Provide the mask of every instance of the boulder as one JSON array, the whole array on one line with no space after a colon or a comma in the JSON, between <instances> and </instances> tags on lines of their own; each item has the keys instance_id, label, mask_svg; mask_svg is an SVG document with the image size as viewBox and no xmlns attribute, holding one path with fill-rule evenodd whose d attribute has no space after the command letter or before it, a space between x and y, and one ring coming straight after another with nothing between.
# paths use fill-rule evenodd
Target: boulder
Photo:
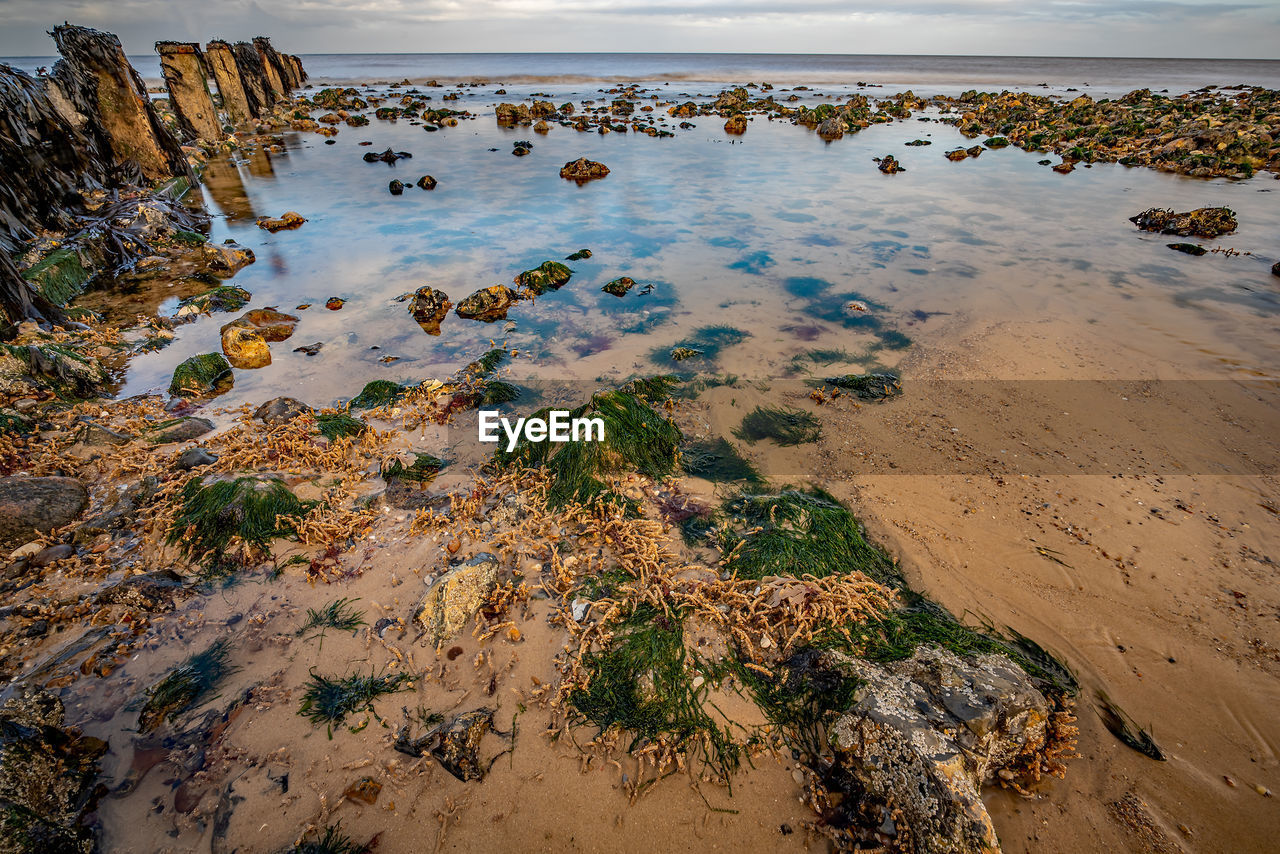
<instances>
[{"instance_id":1,"label":"boulder","mask_svg":"<svg viewBox=\"0 0 1280 854\"><path fill-rule=\"evenodd\" d=\"M531 118L539 118L552 115L557 112L555 105L552 102L543 100L534 100L529 112Z\"/></svg>"},{"instance_id":2,"label":"boulder","mask_svg":"<svg viewBox=\"0 0 1280 854\"><path fill-rule=\"evenodd\" d=\"M499 284L482 289L465 298L456 306L456 313L460 317L485 321L504 319L510 306L520 300L520 295L509 287Z\"/></svg>"},{"instance_id":3,"label":"boulder","mask_svg":"<svg viewBox=\"0 0 1280 854\"><path fill-rule=\"evenodd\" d=\"M534 295L541 295L547 291L560 288L571 279L571 270L562 263L548 260L544 262L536 268L522 272L514 278L514 282L517 286Z\"/></svg>"},{"instance_id":4,"label":"boulder","mask_svg":"<svg viewBox=\"0 0 1280 854\"><path fill-rule=\"evenodd\" d=\"M559 173L562 178L574 180L581 184L590 180L602 178L608 175L610 170L602 163L591 161L585 158L579 158L578 160L567 163L563 166Z\"/></svg>"},{"instance_id":5,"label":"boulder","mask_svg":"<svg viewBox=\"0 0 1280 854\"><path fill-rule=\"evenodd\" d=\"M194 356L179 364L174 371L169 389L171 395L185 397L212 397L226 392L232 387L234 380L231 365L221 353L211 353Z\"/></svg>"},{"instance_id":6,"label":"boulder","mask_svg":"<svg viewBox=\"0 0 1280 854\"><path fill-rule=\"evenodd\" d=\"M245 307L252 297L248 291L236 286L224 285L181 301L175 316L190 320L197 316L215 311L235 311Z\"/></svg>"},{"instance_id":7,"label":"boulder","mask_svg":"<svg viewBox=\"0 0 1280 854\"><path fill-rule=\"evenodd\" d=\"M999 771L1016 763L1019 755L1044 745L1051 705L1022 670L1007 657L990 653L967 660L934 645L923 645L907 660L881 666L835 653L823 654L823 665L860 683L852 706L831 725L828 735L831 746L850 778L847 795L894 810L911 835L912 851L964 854L991 854L1001 847L981 796L982 784L992 782Z\"/></svg>"},{"instance_id":8,"label":"boulder","mask_svg":"<svg viewBox=\"0 0 1280 854\"><path fill-rule=\"evenodd\" d=\"M624 296L635 284L634 280L629 277L624 276L615 279L609 282L602 287L602 291L618 297Z\"/></svg>"},{"instance_id":9,"label":"boulder","mask_svg":"<svg viewBox=\"0 0 1280 854\"><path fill-rule=\"evenodd\" d=\"M221 328L221 345L222 351L232 366L243 369L254 369L264 367L271 364L272 358L268 344L260 331L246 321L237 320Z\"/></svg>"},{"instance_id":10,"label":"boulder","mask_svg":"<svg viewBox=\"0 0 1280 854\"><path fill-rule=\"evenodd\" d=\"M429 334L440 335L440 323L446 316L453 304L444 292L429 286L423 286L414 293L409 305L409 309L417 323Z\"/></svg>"},{"instance_id":11,"label":"boulder","mask_svg":"<svg viewBox=\"0 0 1280 854\"><path fill-rule=\"evenodd\" d=\"M295 229L307 221L297 212L289 211L278 218L262 217L257 220L257 225L261 228L273 233L280 230Z\"/></svg>"},{"instance_id":12,"label":"boulder","mask_svg":"<svg viewBox=\"0 0 1280 854\"><path fill-rule=\"evenodd\" d=\"M403 194L405 187L404 183L396 179L389 182L388 188L390 193L395 196L398 196Z\"/></svg>"},{"instance_id":13,"label":"boulder","mask_svg":"<svg viewBox=\"0 0 1280 854\"><path fill-rule=\"evenodd\" d=\"M88 506L88 491L78 480L65 477L0 477L0 547L11 547L31 541L38 533L46 533L75 521Z\"/></svg>"},{"instance_id":14,"label":"boulder","mask_svg":"<svg viewBox=\"0 0 1280 854\"><path fill-rule=\"evenodd\" d=\"M455 636L464 629L467 623L479 610L498 583L499 561L493 553L481 553L449 570L431 584L417 610L416 619L434 645Z\"/></svg>"},{"instance_id":15,"label":"boulder","mask_svg":"<svg viewBox=\"0 0 1280 854\"><path fill-rule=\"evenodd\" d=\"M215 426L212 421L201 417L187 416L157 425L147 438L154 444L164 444L190 441L200 437L212 431Z\"/></svg>"},{"instance_id":16,"label":"boulder","mask_svg":"<svg viewBox=\"0 0 1280 854\"><path fill-rule=\"evenodd\" d=\"M878 167L881 172L887 174L895 174L905 170L893 155L886 155L880 159Z\"/></svg>"},{"instance_id":17,"label":"boulder","mask_svg":"<svg viewBox=\"0 0 1280 854\"><path fill-rule=\"evenodd\" d=\"M311 407L299 400L286 396L281 396L267 401L260 405L253 413L253 417L271 426L292 420L300 416L313 413Z\"/></svg>"},{"instance_id":18,"label":"boulder","mask_svg":"<svg viewBox=\"0 0 1280 854\"><path fill-rule=\"evenodd\" d=\"M532 115L528 107L523 104L518 105L507 103L501 103L496 107L495 112L497 121L499 125L532 124Z\"/></svg>"},{"instance_id":19,"label":"boulder","mask_svg":"<svg viewBox=\"0 0 1280 854\"><path fill-rule=\"evenodd\" d=\"M276 342L285 340L292 336L299 321L297 316L286 314L272 308L262 308L248 311L230 325L238 323L250 325L259 332L267 342Z\"/></svg>"},{"instance_id":20,"label":"boulder","mask_svg":"<svg viewBox=\"0 0 1280 854\"><path fill-rule=\"evenodd\" d=\"M180 453L174 462L174 466L180 470L187 471L212 464L217 461L218 456L201 447L192 447Z\"/></svg>"},{"instance_id":21,"label":"boulder","mask_svg":"<svg viewBox=\"0 0 1280 854\"><path fill-rule=\"evenodd\" d=\"M438 184L437 180L433 177L429 175L424 175L416 182L416 186L424 190L434 190Z\"/></svg>"},{"instance_id":22,"label":"boulder","mask_svg":"<svg viewBox=\"0 0 1280 854\"><path fill-rule=\"evenodd\" d=\"M746 132L747 126L747 117L743 114L739 113L732 116L727 120L724 126L725 132L732 135L740 135Z\"/></svg>"}]
</instances>

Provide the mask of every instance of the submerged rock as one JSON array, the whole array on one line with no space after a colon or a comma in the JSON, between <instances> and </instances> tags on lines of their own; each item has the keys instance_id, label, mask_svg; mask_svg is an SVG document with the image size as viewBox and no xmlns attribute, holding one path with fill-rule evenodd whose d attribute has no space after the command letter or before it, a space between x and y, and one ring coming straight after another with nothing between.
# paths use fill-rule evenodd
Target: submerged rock
<instances>
[{"instance_id":1,"label":"submerged rock","mask_svg":"<svg viewBox=\"0 0 1280 854\"><path fill-rule=\"evenodd\" d=\"M602 178L608 175L610 170L602 163L588 160L584 157L577 160L566 163L559 172L560 177L576 181L581 184L594 179Z\"/></svg>"},{"instance_id":2,"label":"submerged rock","mask_svg":"<svg viewBox=\"0 0 1280 854\"><path fill-rule=\"evenodd\" d=\"M482 289L463 299L456 307L457 315L464 318L491 321L505 318L508 309L521 298L517 292L507 286L499 284Z\"/></svg>"},{"instance_id":3,"label":"submerged rock","mask_svg":"<svg viewBox=\"0 0 1280 854\"><path fill-rule=\"evenodd\" d=\"M433 177L429 175L424 175L416 182L416 186L424 190L434 190L438 184L437 180Z\"/></svg>"},{"instance_id":4,"label":"submerged rock","mask_svg":"<svg viewBox=\"0 0 1280 854\"><path fill-rule=\"evenodd\" d=\"M88 505L88 493L84 485L74 478L60 477L0 477L0 547L10 547L31 541L40 533L45 533L69 524L78 518Z\"/></svg>"},{"instance_id":5,"label":"submerged rock","mask_svg":"<svg viewBox=\"0 0 1280 854\"><path fill-rule=\"evenodd\" d=\"M885 155L879 162L878 167L881 172L887 174L895 174L905 170L893 155Z\"/></svg>"},{"instance_id":6,"label":"submerged rock","mask_svg":"<svg viewBox=\"0 0 1280 854\"><path fill-rule=\"evenodd\" d=\"M370 163L383 162L390 164L394 164L397 160L411 158L412 154L408 152L396 152L389 148L381 152L366 152L363 156L363 160Z\"/></svg>"},{"instance_id":7,"label":"submerged rock","mask_svg":"<svg viewBox=\"0 0 1280 854\"><path fill-rule=\"evenodd\" d=\"M246 324L256 329L266 341L273 342L283 341L292 336L299 321L299 317L281 312L273 308L261 308L248 311L232 323Z\"/></svg>"},{"instance_id":8,"label":"submerged rock","mask_svg":"<svg viewBox=\"0 0 1280 854\"><path fill-rule=\"evenodd\" d=\"M417 610L416 619L425 631L431 643L436 644L455 636L464 629L467 623L479 610L498 583L499 558L490 553L480 553L462 564L450 570L431 584Z\"/></svg>"},{"instance_id":9,"label":"submerged rock","mask_svg":"<svg viewBox=\"0 0 1280 854\"><path fill-rule=\"evenodd\" d=\"M212 397L226 392L232 387L234 379L231 366L225 357L219 353L196 355L179 364L174 371L169 389L171 395L185 397Z\"/></svg>"},{"instance_id":10,"label":"submerged rock","mask_svg":"<svg viewBox=\"0 0 1280 854\"><path fill-rule=\"evenodd\" d=\"M107 743L65 727L63 702L47 691L27 688L0 707L0 854L34 854L40 852L67 854L89 854L99 849L95 834L86 818L94 806L98 759L107 751Z\"/></svg>"},{"instance_id":11,"label":"submerged rock","mask_svg":"<svg viewBox=\"0 0 1280 854\"><path fill-rule=\"evenodd\" d=\"M1177 236L1212 238L1235 231L1238 225L1234 212L1227 207L1207 207L1186 212L1176 213L1170 209L1151 208L1129 219L1142 230Z\"/></svg>"},{"instance_id":12,"label":"submerged rock","mask_svg":"<svg viewBox=\"0 0 1280 854\"><path fill-rule=\"evenodd\" d=\"M1048 701L1020 668L1003 655L987 654L965 660L937 646L920 646L910 659L882 666L834 653L823 654L823 664L842 675L859 680L852 707L830 726L829 741L847 775L844 797L877 804L910 832L912 851L990 854L1001 848L981 795L981 786L995 780L997 773L1044 746L1051 709Z\"/></svg>"},{"instance_id":13,"label":"submerged rock","mask_svg":"<svg viewBox=\"0 0 1280 854\"><path fill-rule=\"evenodd\" d=\"M1198 244L1188 243L1171 243L1166 245L1171 249L1194 256L1202 256L1206 254L1208 250Z\"/></svg>"},{"instance_id":14,"label":"submerged rock","mask_svg":"<svg viewBox=\"0 0 1280 854\"><path fill-rule=\"evenodd\" d=\"M247 290L236 286L224 285L181 301L175 316L189 320L200 314L207 314L217 311L236 311L248 304L252 296Z\"/></svg>"},{"instance_id":15,"label":"submerged rock","mask_svg":"<svg viewBox=\"0 0 1280 854\"><path fill-rule=\"evenodd\" d=\"M444 292L429 286L424 286L415 291L408 307L416 322L429 334L440 335L440 323L446 316L453 304Z\"/></svg>"}]
</instances>

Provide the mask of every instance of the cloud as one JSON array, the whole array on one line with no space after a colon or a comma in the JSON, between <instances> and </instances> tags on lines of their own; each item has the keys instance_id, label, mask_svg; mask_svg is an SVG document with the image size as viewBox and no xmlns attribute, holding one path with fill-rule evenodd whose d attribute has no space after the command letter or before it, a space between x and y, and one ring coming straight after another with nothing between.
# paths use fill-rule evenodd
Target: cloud
<instances>
[{"instance_id":1,"label":"cloud","mask_svg":"<svg viewBox=\"0 0 1280 854\"><path fill-rule=\"evenodd\" d=\"M821 0L620 0L290 0L0 0L0 55L48 54L53 48L44 31L64 19L117 32L130 52L148 52L155 39L245 38L265 32L290 52L659 51L1009 54L1026 55L1271 56L1280 15L1274 2L1147 0Z\"/></svg>"}]
</instances>

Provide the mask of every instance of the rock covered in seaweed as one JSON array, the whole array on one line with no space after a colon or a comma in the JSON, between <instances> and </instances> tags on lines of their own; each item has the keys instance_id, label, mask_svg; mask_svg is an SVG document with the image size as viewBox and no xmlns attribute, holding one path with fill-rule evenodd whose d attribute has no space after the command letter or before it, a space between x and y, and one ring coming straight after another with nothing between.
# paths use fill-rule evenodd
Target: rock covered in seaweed
<instances>
[{"instance_id":1,"label":"rock covered in seaweed","mask_svg":"<svg viewBox=\"0 0 1280 854\"><path fill-rule=\"evenodd\" d=\"M440 323L446 317L449 310L453 305L448 296L442 291L429 286L424 286L415 291L408 307L416 322L429 334L436 335L440 334Z\"/></svg>"},{"instance_id":2,"label":"rock covered in seaweed","mask_svg":"<svg viewBox=\"0 0 1280 854\"><path fill-rule=\"evenodd\" d=\"M455 309L459 317L487 321L492 321L505 318L508 309L521 298L517 292L507 286L498 284L477 291L462 300Z\"/></svg>"},{"instance_id":3,"label":"rock covered in seaweed","mask_svg":"<svg viewBox=\"0 0 1280 854\"><path fill-rule=\"evenodd\" d=\"M635 281L631 277L623 276L610 281L602 287L602 291L617 297L623 297L635 285Z\"/></svg>"},{"instance_id":4,"label":"rock covered in seaweed","mask_svg":"<svg viewBox=\"0 0 1280 854\"><path fill-rule=\"evenodd\" d=\"M1151 208L1131 217L1130 221L1135 223L1142 230L1175 236L1212 238L1235 231L1238 225L1234 212L1227 207L1206 207L1190 211L1177 213L1170 209Z\"/></svg>"},{"instance_id":5,"label":"rock covered in seaweed","mask_svg":"<svg viewBox=\"0 0 1280 854\"><path fill-rule=\"evenodd\" d=\"M182 362L175 368L169 388L170 395L184 397L212 397L226 392L232 387L234 379L231 365L221 353L211 353L194 356Z\"/></svg>"},{"instance_id":6,"label":"rock covered in seaweed","mask_svg":"<svg viewBox=\"0 0 1280 854\"><path fill-rule=\"evenodd\" d=\"M572 275L570 269L562 263L548 260L544 262L536 268L524 271L515 277L514 282L518 287L535 296L561 287L569 281Z\"/></svg>"},{"instance_id":7,"label":"rock covered in seaweed","mask_svg":"<svg viewBox=\"0 0 1280 854\"><path fill-rule=\"evenodd\" d=\"M566 163L559 172L560 177L576 181L581 184L594 179L602 178L608 175L610 170L602 163L589 160L585 157Z\"/></svg>"}]
</instances>

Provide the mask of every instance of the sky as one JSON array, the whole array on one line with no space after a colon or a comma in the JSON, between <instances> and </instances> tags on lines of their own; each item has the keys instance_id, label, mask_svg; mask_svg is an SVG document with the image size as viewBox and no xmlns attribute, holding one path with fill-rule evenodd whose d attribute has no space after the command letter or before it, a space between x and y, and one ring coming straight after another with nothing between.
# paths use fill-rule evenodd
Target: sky
<instances>
[{"instance_id":1,"label":"sky","mask_svg":"<svg viewBox=\"0 0 1280 854\"><path fill-rule=\"evenodd\" d=\"M1175 57L1280 59L1280 0L919 0L740 0L317 0L0 0L0 56L48 55L54 52L47 30L64 20L117 33L130 54L150 53L155 40L207 41L214 36L239 41L255 35L270 35L278 48L293 53L389 52L700 52Z\"/></svg>"}]
</instances>

